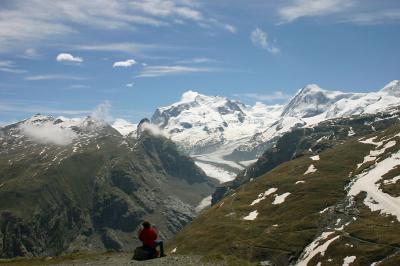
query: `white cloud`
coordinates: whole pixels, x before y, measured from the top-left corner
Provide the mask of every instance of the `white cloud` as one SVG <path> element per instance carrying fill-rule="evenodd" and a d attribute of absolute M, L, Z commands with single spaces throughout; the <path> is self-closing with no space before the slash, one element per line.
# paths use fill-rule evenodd
<path fill-rule="evenodd" d="M 302 17 L 313 16 L 321 16 L 325 15 L 330 14 L 344 10 L 350 7 L 354 4 L 354 0 L 296 0 L 293 4 L 282 7 L 279 11 L 280 16 L 284 22 L 291 22 L 297 19 Z"/>
<path fill-rule="evenodd" d="M 78 136 L 75 132 L 69 128 L 62 128 L 50 122 L 38 125 L 25 123 L 19 126 L 24 135 L 39 143 L 46 144 L 54 144 L 62 146 L 70 144 Z"/>
<path fill-rule="evenodd" d="M 72 33 L 79 34 L 81 26 L 85 26 L 105 30 L 125 29 L 134 30 L 141 25 L 146 25 L 155 27 L 168 26 L 178 20 L 185 22 L 191 22 L 200 25 L 205 24 L 233 32 L 235 31 L 234 26 L 219 21 L 201 11 L 199 5 L 190 0 L 116 0 L 112 1 L 96 0 L 87 1 L 77 0 L 62 1 L 58 0 L 14 0 L 2 5 L 0 12 L 0 51 L 10 51 L 17 47 L 26 49 L 28 42 L 31 47 L 50 40 L 54 40 L 59 36 L 67 36 Z"/>
<path fill-rule="evenodd" d="M 210 63 L 214 63 L 218 61 L 214 59 L 209 58 L 199 57 L 198 58 L 194 58 L 190 59 L 182 60 L 177 61 L 177 63 L 182 64 L 195 64 Z"/>
<path fill-rule="evenodd" d="M 136 61 L 133 59 L 128 59 L 124 61 L 119 61 L 114 63 L 113 66 L 114 67 L 129 67 L 136 64 Z"/>
<path fill-rule="evenodd" d="M 142 131 L 146 131 L 148 132 L 154 136 L 160 136 L 167 137 L 167 136 L 166 132 L 161 129 L 156 125 L 147 122 L 140 124 L 140 128 Z"/>
<path fill-rule="evenodd" d="M 278 48 L 272 45 L 268 42 L 268 36 L 266 32 L 261 29 L 257 27 L 257 28 L 252 31 L 250 35 L 251 42 L 257 47 L 267 50 L 272 53 L 275 54 L 279 53 L 280 51 Z"/>
<path fill-rule="evenodd" d="M 111 114 L 110 115 L 111 103 L 108 101 L 104 101 L 104 102 L 99 104 L 92 112 L 90 116 L 100 121 L 104 121 L 108 122 L 113 120 Z"/>
<path fill-rule="evenodd" d="M 285 94 L 284 92 L 280 91 L 276 91 L 270 94 L 249 93 L 238 94 L 234 94 L 234 96 L 241 98 L 243 97 L 259 101 L 267 101 L 282 100 L 286 100 L 292 97 L 290 96 L 292 95 Z"/>
<path fill-rule="evenodd" d="M 180 65 L 176 66 L 146 66 L 138 76 L 139 77 L 155 77 L 168 75 L 181 74 L 189 73 L 204 72 L 208 72 L 215 71 L 215 69 L 199 67 L 179 66 Z"/>
<path fill-rule="evenodd" d="M 380 10 L 372 12 L 366 13 L 360 13 L 352 15 L 349 19 L 345 19 L 341 22 L 348 22 L 360 25 L 368 25 L 379 24 L 387 22 L 393 22 L 399 20 L 400 20 L 400 9 L 395 9 L 393 10 Z"/>
<path fill-rule="evenodd" d="M 134 83 L 128 83 L 127 82 L 126 87 L 133 87 L 134 85 Z"/>
<path fill-rule="evenodd" d="M 84 80 L 88 78 L 77 76 L 66 75 L 60 74 L 46 74 L 44 75 L 40 75 L 28 76 L 23 79 L 31 81 L 50 80 Z"/>
<path fill-rule="evenodd" d="M 27 48 L 23 53 L 23 54 L 19 56 L 19 57 L 27 59 L 36 59 L 40 58 L 41 55 L 38 52 L 35 48 Z"/>
<path fill-rule="evenodd" d="M 75 84 L 70 86 L 69 87 L 69 88 L 74 89 L 87 89 L 92 87 L 88 85 L 79 84 Z"/>
<path fill-rule="evenodd" d="M 27 71 L 25 70 L 20 69 L 16 68 L 16 67 L 13 61 L 7 60 L 0 60 L 0 71 L 14 74 L 18 74 L 27 73 Z"/>
<path fill-rule="evenodd" d="M 63 61 L 70 62 L 74 62 L 79 63 L 83 62 L 83 59 L 80 57 L 76 57 L 71 54 L 67 53 L 61 53 L 57 55 L 56 60 L 59 62 L 65 62 Z"/>
<path fill-rule="evenodd" d="M 169 48 L 167 47 L 162 47 L 158 45 L 152 44 L 146 44 L 130 42 L 122 42 L 120 43 L 108 43 L 104 44 L 84 45 L 79 45 L 72 47 L 72 48 L 76 50 L 93 51 L 114 52 L 121 52 L 131 54 L 136 54 L 146 50 L 152 50 L 156 49 Z"/>

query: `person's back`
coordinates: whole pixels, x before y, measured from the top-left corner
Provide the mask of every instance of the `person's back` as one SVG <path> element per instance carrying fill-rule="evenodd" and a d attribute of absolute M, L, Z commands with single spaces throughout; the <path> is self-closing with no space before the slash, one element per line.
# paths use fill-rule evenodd
<path fill-rule="evenodd" d="M 157 234 L 155 230 L 150 226 L 151 227 L 145 227 L 141 230 L 139 234 L 139 238 L 142 242 L 144 246 L 151 247 L 155 247 L 155 242 L 157 239 Z"/>
<path fill-rule="evenodd" d="M 144 248 L 147 248 L 156 250 L 156 247 L 159 246 L 160 248 L 160 255 L 161 257 L 165 256 L 164 254 L 163 241 L 161 240 L 157 240 L 157 233 L 155 229 L 153 228 L 149 222 L 146 221 L 142 223 L 143 228 L 139 233 L 139 238 L 142 242 Z"/>

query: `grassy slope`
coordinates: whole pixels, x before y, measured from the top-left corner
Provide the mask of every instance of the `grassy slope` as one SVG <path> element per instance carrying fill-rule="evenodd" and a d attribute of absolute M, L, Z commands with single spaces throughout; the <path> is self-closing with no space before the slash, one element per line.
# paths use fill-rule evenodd
<path fill-rule="evenodd" d="M 234 193 L 224 198 L 221 202 L 206 210 L 192 223 L 184 228 L 169 245 L 171 249 L 176 247 L 179 254 L 190 253 L 210 255 L 223 254 L 252 261 L 259 261 L 270 260 L 280 265 L 286 265 L 290 255 L 297 259 L 305 247 L 323 231 L 330 227 L 334 227 L 334 223 L 338 218 L 349 220 L 355 214 L 345 209 L 345 187 L 351 179 L 350 172 L 356 173 L 356 166 L 371 149 L 371 145 L 362 144 L 355 140 L 351 140 L 320 153 L 320 161 L 312 161 L 307 155 L 280 165 L 269 172 L 242 186 Z M 341 237 L 333 243 L 326 253 L 324 259 L 331 259 L 340 265 L 346 255 L 357 255 L 356 265 L 366 265 L 362 263 L 377 261 L 395 252 L 400 246 L 400 234 L 398 230 L 399 222 L 391 217 L 382 216 L 376 213 L 372 213 L 361 203 L 361 199 L 356 202 L 359 212 L 358 219 L 343 230 L 337 232 Z M 272 187 L 278 188 L 277 194 L 287 192 L 291 193 L 281 205 L 275 205 L 271 204 L 274 198 L 270 195 L 264 200 L 253 206 L 248 206 L 261 193 Z M 257 210 L 259 214 L 255 220 L 249 221 L 241 219 L 253 210 Z M 305 176 L 303 174 L 312 162 L 319 171 Z M 332 211 L 321 214 L 319 212 L 329 206 L 335 206 Z M 317 254 L 312 261 L 316 264 L 321 259 Z M 387 131 L 384 135 L 400 129 L 396 127 Z M 294 185 L 297 180 L 304 180 L 306 183 Z"/>

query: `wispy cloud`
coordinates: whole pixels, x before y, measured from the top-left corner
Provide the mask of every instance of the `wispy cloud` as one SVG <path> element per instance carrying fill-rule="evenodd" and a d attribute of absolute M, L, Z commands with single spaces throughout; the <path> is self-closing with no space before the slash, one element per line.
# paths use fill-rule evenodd
<path fill-rule="evenodd" d="M 198 67 L 182 66 L 176 65 L 178 66 L 148 66 L 144 67 L 142 71 L 137 77 L 154 77 L 170 75 L 185 74 L 189 73 L 204 72 L 209 72 L 216 71 L 216 69 L 202 67 Z"/>
<path fill-rule="evenodd" d="M 293 4 L 287 5 L 279 9 L 279 14 L 283 21 L 284 22 L 291 22 L 302 17 L 321 16 L 334 13 L 345 10 L 354 5 L 354 0 L 295 0 Z"/>
<path fill-rule="evenodd" d="M 16 67 L 14 62 L 9 60 L 0 60 L 0 71 L 9 73 L 14 74 L 20 74 L 27 73 L 28 71 L 21 69 L 19 69 Z"/>
<path fill-rule="evenodd" d="M 250 39 L 254 46 L 267 50 L 272 53 L 275 54 L 279 53 L 280 51 L 278 48 L 269 43 L 267 33 L 258 27 L 252 31 L 250 35 Z"/>
<path fill-rule="evenodd" d="M 209 63 L 213 63 L 218 62 L 217 60 L 209 58 L 201 57 L 196 57 L 198 58 L 194 58 L 182 60 L 177 61 L 178 64 L 198 64 Z"/>
<path fill-rule="evenodd" d="M 252 93 L 234 94 L 235 97 L 253 99 L 253 100 L 262 101 L 269 101 L 282 100 L 286 100 L 292 97 L 292 96 L 285 93 L 281 91 L 276 91 L 269 94 Z"/>
<path fill-rule="evenodd" d="M 74 89 L 86 89 L 91 88 L 91 86 L 82 84 L 76 84 L 69 86 L 69 88 Z"/>
<path fill-rule="evenodd" d="M 60 74 L 47 74 L 43 75 L 38 75 L 28 76 L 23 79 L 31 81 L 52 80 L 85 80 L 88 78 L 84 77 L 76 76 Z"/>
<path fill-rule="evenodd" d="M 130 67 L 136 64 L 137 62 L 133 59 L 128 59 L 124 61 L 118 61 L 114 63 L 113 64 L 114 69 L 116 67 Z"/>
<path fill-rule="evenodd" d="M 61 62 L 67 62 L 82 63 L 83 61 L 84 60 L 80 57 L 76 57 L 71 54 L 67 53 L 61 53 L 57 55 L 56 60 L 56 61 Z"/>
<path fill-rule="evenodd" d="M 349 16 L 351 17 L 343 20 L 341 21 L 343 22 L 347 22 L 354 23 L 360 25 L 368 25 L 379 24 L 383 23 L 399 21 L 400 19 L 400 9 L 392 9 L 390 10 L 378 10 L 371 12 L 363 13 L 359 13 Z"/>
<path fill-rule="evenodd" d="M 236 31 L 235 26 L 220 21 L 215 18 L 204 13 L 197 4 L 190 0 L 137 0 L 133 1 L 125 0 L 104 1 L 100 0 L 83 1 L 79 0 L 60 1 L 48 0 L 15 0 L 1 6 L 0 13 L 0 51 L 11 50 L 19 46 L 23 47 L 28 43 L 32 44 L 50 40 L 60 36 L 66 36 L 73 33 L 79 34 L 81 25 L 104 30 L 126 29 L 131 30 L 142 25 L 157 27 L 175 24 L 178 20 L 185 24 L 189 22 L 201 25 L 207 25 L 211 27 L 223 29 L 232 32 Z"/>
<path fill-rule="evenodd" d="M 135 54 L 140 53 L 147 50 L 161 49 L 165 49 L 167 48 L 154 44 L 148 44 L 129 42 L 123 42 L 119 43 L 106 43 L 102 44 L 84 45 L 77 45 L 70 48 L 77 50 L 90 51 L 116 52 L 121 52 L 131 54 Z"/>
<path fill-rule="evenodd" d="M 64 109 L 50 107 L 46 107 L 43 103 L 38 104 L 38 103 L 19 102 L 13 101 L 15 102 L 7 102 L 1 101 L 0 104 L 0 112 L 26 113 L 32 113 L 30 114 L 39 113 L 43 113 L 61 115 L 84 115 L 89 114 L 93 111 L 91 110 L 84 110 Z"/>
<path fill-rule="evenodd" d="M 126 87 L 133 87 L 134 85 L 134 83 L 128 83 L 127 82 Z"/>

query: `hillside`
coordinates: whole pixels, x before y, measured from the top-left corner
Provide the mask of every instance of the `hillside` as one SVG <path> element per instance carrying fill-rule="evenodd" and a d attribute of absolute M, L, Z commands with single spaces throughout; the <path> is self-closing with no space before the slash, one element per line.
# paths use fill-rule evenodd
<path fill-rule="evenodd" d="M 357 129 L 353 124 L 327 139 L 336 140 L 325 147 L 321 142 L 324 134 L 315 140 L 312 132 L 307 132 L 292 142 L 286 142 L 291 146 L 302 147 L 278 164 L 270 168 L 265 168 L 266 173 L 256 176 L 260 172 L 253 171 L 254 177 L 233 189 L 224 197 L 210 208 L 203 211 L 195 221 L 181 230 L 170 244 L 170 248 L 177 254 L 199 254 L 214 257 L 233 257 L 250 261 L 263 265 L 341 265 L 346 262 L 355 265 L 368 265 L 382 261 L 379 265 L 396 265 L 400 260 L 400 234 L 398 230 L 400 223 L 400 189 L 398 180 L 400 161 L 400 128 L 397 117 L 385 119 L 374 117 L 373 122 L 383 121 L 382 128 L 373 132 L 364 129 L 371 126 L 363 121 Z M 268 150 L 263 158 L 256 164 L 258 168 L 269 163 Z M 276 156 L 287 151 L 281 148 L 273 148 Z M 348 136 L 340 138 L 340 134 Z"/>
<path fill-rule="evenodd" d="M 270 140 L 267 144 L 270 148 L 266 149 L 256 162 L 251 165 L 244 170 L 233 180 L 219 185 L 214 193 L 212 202 L 214 203 L 221 199 L 225 194 L 251 179 L 261 175 L 272 169 L 282 163 L 286 162 L 310 152 L 317 153 L 334 146 L 346 140 L 383 130 L 392 125 L 399 123 L 400 112 L 398 108 L 392 108 L 387 111 L 375 114 L 355 115 L 350 117 L 330 119 L 311 126 L 306 126 L 292 130 L 279 138 Z"/>
<path fill-rule="evenodd" d="M 174 144 L 162 136 L 156 136 L 144 129 L 137 138 L 125 137 L 106 123 L 89 117 L 84 119 L 72 120 L 56 119 L 50 116 L 37 115 L 27 120 L 1 128 L 0 187 L 0 257 L 29 256 L 45 256 L 81 250 L 130 250 L 137 244 L 136 231 L 144 219 L 149 219 L 156 224 L 162 237 L 168 239 L 195 216 L 195 208 L 201 199 L 211 194 L 214 186 L 212 181 L 197 167 L 191 159 L 178 152 Z"/>

